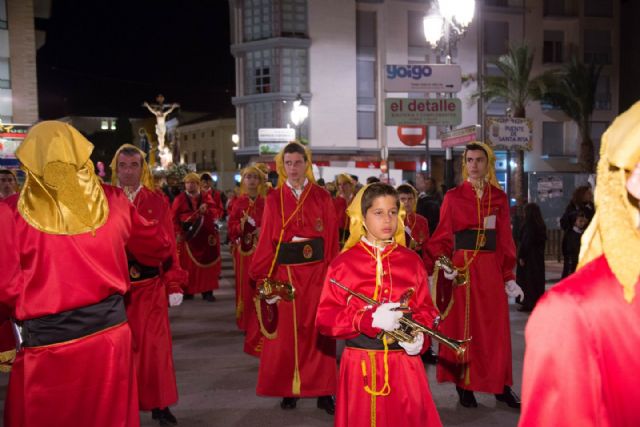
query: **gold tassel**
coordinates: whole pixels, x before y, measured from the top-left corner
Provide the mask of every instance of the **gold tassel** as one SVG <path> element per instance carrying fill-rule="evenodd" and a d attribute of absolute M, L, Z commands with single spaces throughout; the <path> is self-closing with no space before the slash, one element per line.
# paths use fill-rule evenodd
<path fill-rule="evenodd" d="M 258 297 L 254 297 L 253 299 L 256 310 L 259 326 L 261 332 L 264 337 L 268 339 L 272 340 L 277 338 L 277 329 L 274 333 L 270 333 L 266 330 L 262 321 L 261 307 L 259 298 Z"/>

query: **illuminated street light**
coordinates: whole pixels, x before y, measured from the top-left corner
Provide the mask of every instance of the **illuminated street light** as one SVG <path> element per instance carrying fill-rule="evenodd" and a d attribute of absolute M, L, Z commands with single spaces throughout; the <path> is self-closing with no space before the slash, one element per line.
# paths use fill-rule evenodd
<path fill-rule="evenodd" d="M 293 107 L 290 116 L 292 123 L 297 127 L 305 121 L 308 116 L 309 108 L 303 103 L 303 99 L 299 93 L 297 97 L 293 103 Z"/>
<path fill-rule="evenodd" d="M 240 141 L 238 134 L 232 134 L 231 139 L 233 143 L 233 145 L 232 150 L 236 151 L 239 147 L 239 139 Z"/>

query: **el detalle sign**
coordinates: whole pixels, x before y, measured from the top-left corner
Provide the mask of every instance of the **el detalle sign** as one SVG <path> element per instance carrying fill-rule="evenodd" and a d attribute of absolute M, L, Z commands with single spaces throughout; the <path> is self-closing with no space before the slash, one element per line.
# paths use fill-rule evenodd
<path fill-rule="evenodd" d="M 397 98 L 387 98 L 385 101 L 385 125 L 391 126 L 406 125 L 419 125 L 450 126 L 459 125 L 462 121 L 462 116 L 461 111 L 462 107 L 461 100 L 456 98 L 429 99 Z"/>

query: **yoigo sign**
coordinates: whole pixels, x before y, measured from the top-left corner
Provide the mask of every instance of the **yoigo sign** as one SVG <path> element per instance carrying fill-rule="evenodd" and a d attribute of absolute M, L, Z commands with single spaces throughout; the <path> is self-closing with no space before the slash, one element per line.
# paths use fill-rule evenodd
<path fill-rule="evenodd" d="M 385 92 L 458 92 L 461 88 L 461 70 L 459 65 L 443 64 L 391 64 L 386 65 L 385 88 Z"/>

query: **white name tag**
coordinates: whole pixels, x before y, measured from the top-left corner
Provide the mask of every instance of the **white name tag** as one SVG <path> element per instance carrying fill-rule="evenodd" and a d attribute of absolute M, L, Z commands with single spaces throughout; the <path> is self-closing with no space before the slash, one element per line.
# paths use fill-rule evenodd
<path fill-rule="evenodd" d="M 484 228 L 487 229 L 492 230 L 496 228 L 496 215 L 489 215 L 484 218 Z"/>

